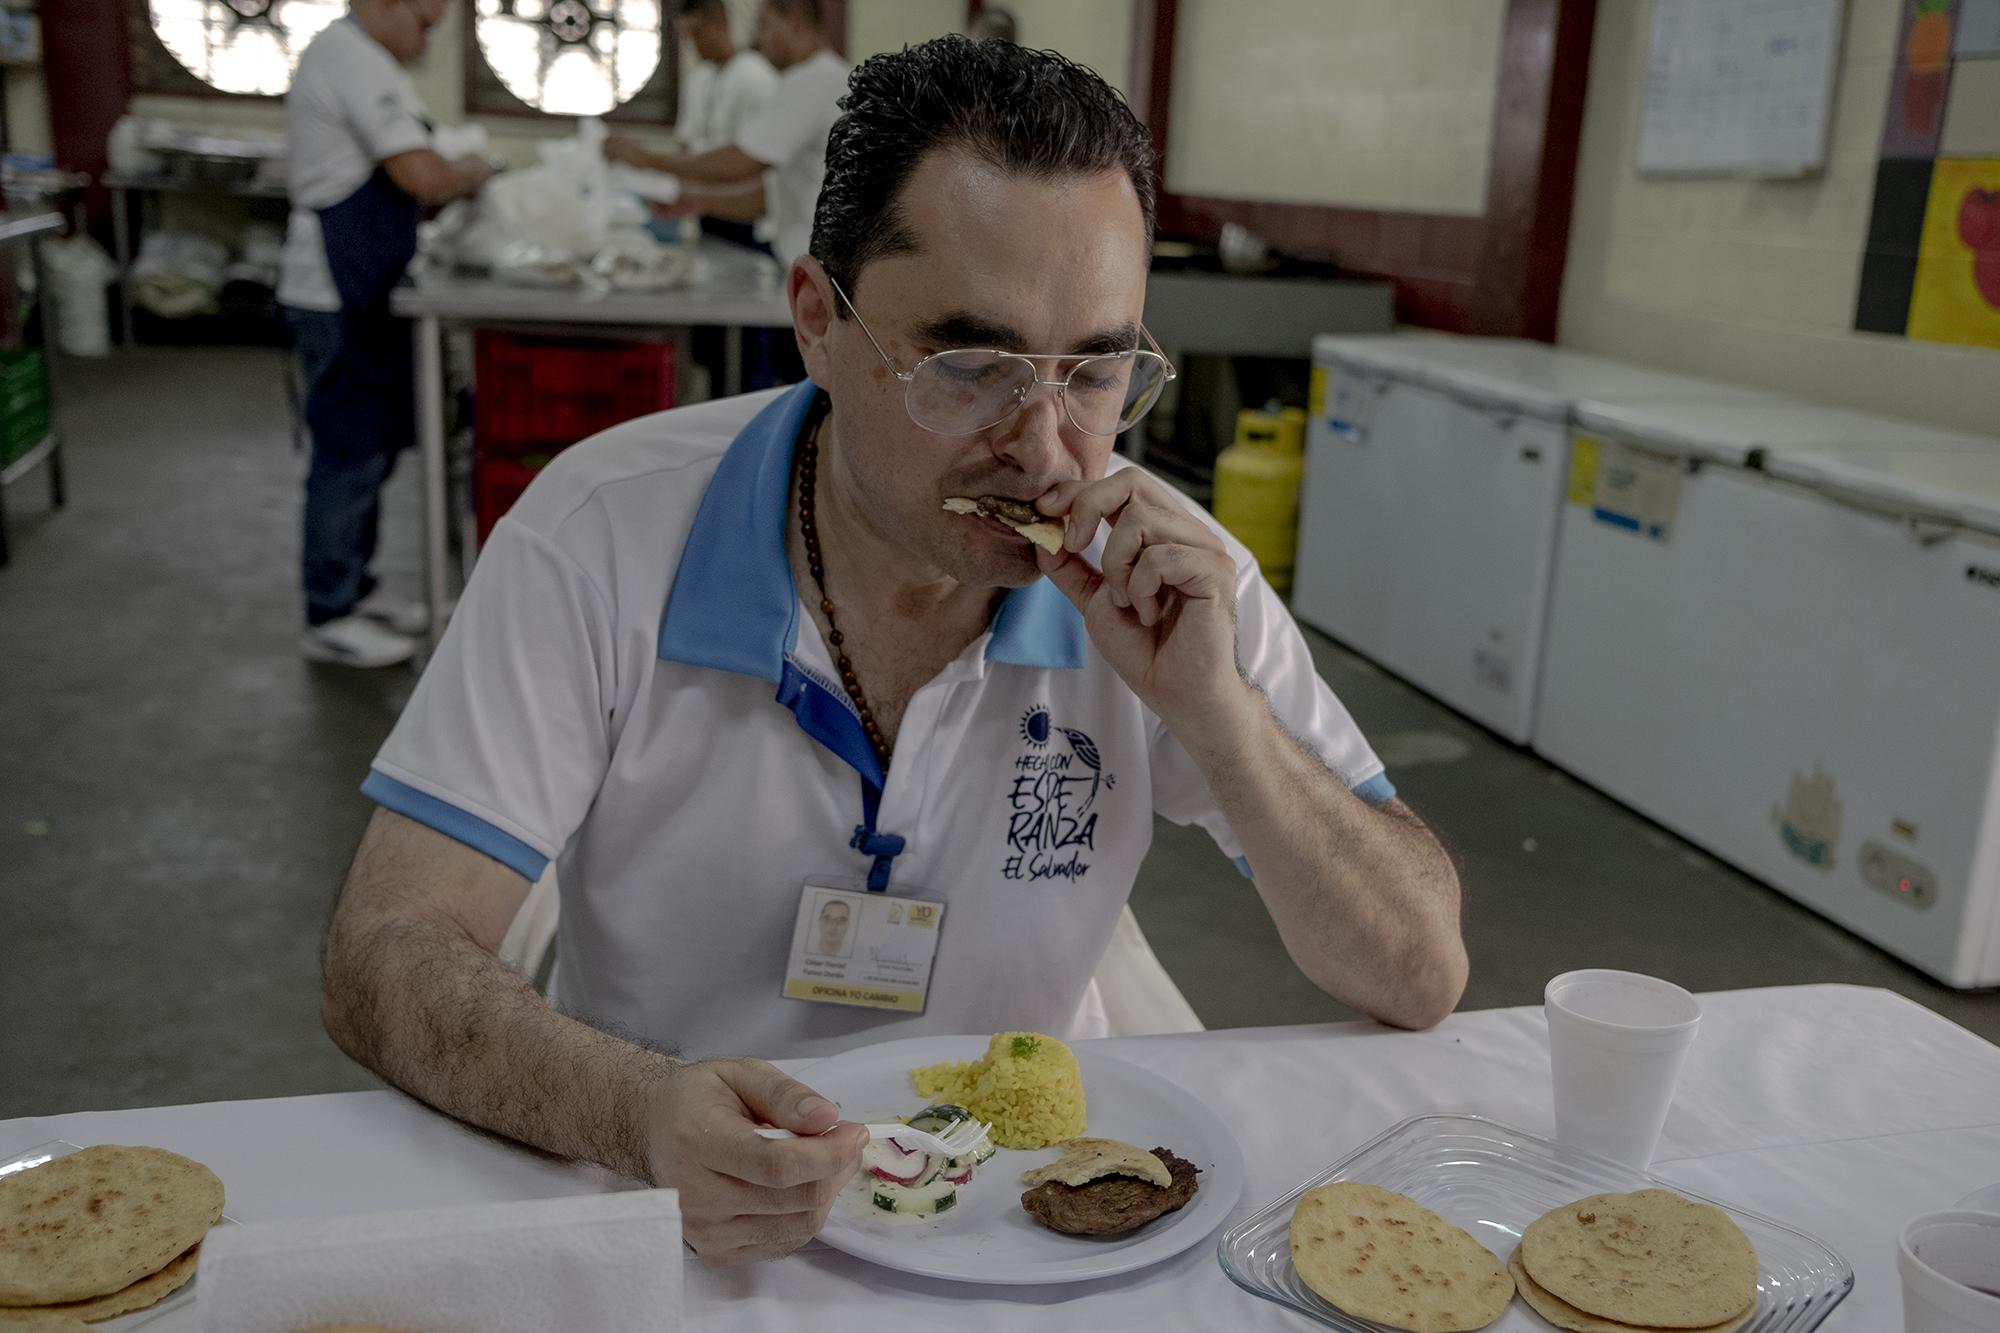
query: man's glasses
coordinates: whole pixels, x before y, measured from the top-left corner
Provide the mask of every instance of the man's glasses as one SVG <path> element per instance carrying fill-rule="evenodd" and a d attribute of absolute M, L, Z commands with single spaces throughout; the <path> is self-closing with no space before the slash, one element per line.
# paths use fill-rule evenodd
<path fill-rule="evenodd" d="M 1021 409 L 1037 385 L 1051 385 L 1075 428 L 1093 436 L 1115 436 L 1135 425 L 1157 401 L 1164 388 L 1177 374 L 1142 326 L 1148 348 L 1101 355 L 1021 354 L 992 349 L 952 349 L 925 356 L 911 371 L 902 371 L 882 348 L 838 281 L 828 279 L 893 376 L 905 386 L 905 410 L 918 427 L 939 435 L 965 436 L 1001 425 Z M 1041 361 L 1069 367 L 1059 378 L 1043 378 L 1037 367 Z"/>

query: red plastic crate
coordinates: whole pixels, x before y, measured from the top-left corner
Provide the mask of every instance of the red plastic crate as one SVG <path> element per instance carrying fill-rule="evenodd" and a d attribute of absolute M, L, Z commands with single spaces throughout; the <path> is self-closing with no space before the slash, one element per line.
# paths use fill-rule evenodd
<path fill-rule="evenodd" d="M 608 427 L 674 405 L 674 349 L 670 343 L 613 341 L 533 336 L 485 330 L 476 333 L 474 437 L 477 448 L 492 457 L 556 451 Z"/>
<path fill-rule="evenodd" d="M 487 542 L 496 522 L 522 495 L 548 460 L 546 455 L 536 456 L 531 460 L 491 456 L 475 451 L 471 479 L 471 487 L 477 539 L 482 546 Z"/>

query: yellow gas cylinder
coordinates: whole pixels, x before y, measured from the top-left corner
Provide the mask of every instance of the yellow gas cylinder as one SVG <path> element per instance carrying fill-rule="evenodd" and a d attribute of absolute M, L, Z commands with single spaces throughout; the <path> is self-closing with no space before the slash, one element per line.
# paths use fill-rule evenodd
<path fill-rule="evenodd" d="M 1296 550 L 1299 497 L 1304 467 L 1302 414 L 1297 423 L 1287 421 L 1281 412 L 1247 409 L 1239 412 L 1235 443 L 1220 452 L 1216 462 L 1213 511 L 1218 521 L 1252 551 L 1271 586 L 1284 591 L 1291 583 Z"/>

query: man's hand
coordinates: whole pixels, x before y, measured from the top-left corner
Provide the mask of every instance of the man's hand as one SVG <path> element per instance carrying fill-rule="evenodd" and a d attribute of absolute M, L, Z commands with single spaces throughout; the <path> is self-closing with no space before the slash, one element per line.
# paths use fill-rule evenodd
<path fill-rule="evenodd" d="M 607 136 L 602 145 L 603 156 L 610 161 L 635 166 L 644 166 L 651 156 L 638 139 L 627 134 L 612 134 Z"/>
<path fill-rule="evenodd" d="M 468 154 L 453 160 L 452 165 L 460 179 L 462 192 L 468 196 L 475 194 L 496 174 L 492 163 L 484 157 L 476 154 Z"/>
<path fill-rule="evenodd" d="M 1093 643 L 1136 694 L 1174 730 L 1237 717 L 1251 696 L 1237 663 L 1236 569 L 1223 542 L 1151 477 L 1138 468 L 1126 468 L 1095 482 L 1063 482 L 1035 501 L 1041 513 L 1065 519 L 1065 550 L 1058 556 L 1037 550 L 1039 567 L 1081 611 Z M 1099 571 L 1078 553 L 1093 542 L 1100 522 L 1111 523 Z"/>
<path fill-rule="evenodd" d="M 799 1248 L 819 1232 L 841 1187 L 858 1171 L 868 1135 L 859 1125 L 841 1123 L 835 1105 L 765 1062 L 750 1060 L 719 1060 L 679 1066 L 659 1082 L 647 1111 L 647 1164 L 654 1183 L 679 1190 L 685 1239 L 706 1263 L 725 1266 L 781 1256 Z M 752 1132 L 758 1123 L 768 1123 L 806 1137 L 769 1141 Z"/>

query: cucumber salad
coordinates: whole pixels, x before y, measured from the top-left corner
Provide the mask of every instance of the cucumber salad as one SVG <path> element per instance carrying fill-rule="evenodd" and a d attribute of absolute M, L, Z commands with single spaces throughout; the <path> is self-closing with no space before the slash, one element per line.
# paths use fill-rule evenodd
<path fill-rule="evenodd" d="M 968 1155 L 951 1157 L 909 1149 L 891 1140 L 869 1144 L 862 1156 L 872 1208 L 892 1214 L 922 1217 L 943 1213 L 956 1206 L 958 1188 L 970 1183 L 976 1166 L 990 1159 L 997 1150 L 990 1140 Z M 911 1128 L 942 1134 L 957 1123 L 974 1119 L 968 1110 L 952 1104 L 935 1104 L 904 1120 Z"/>

